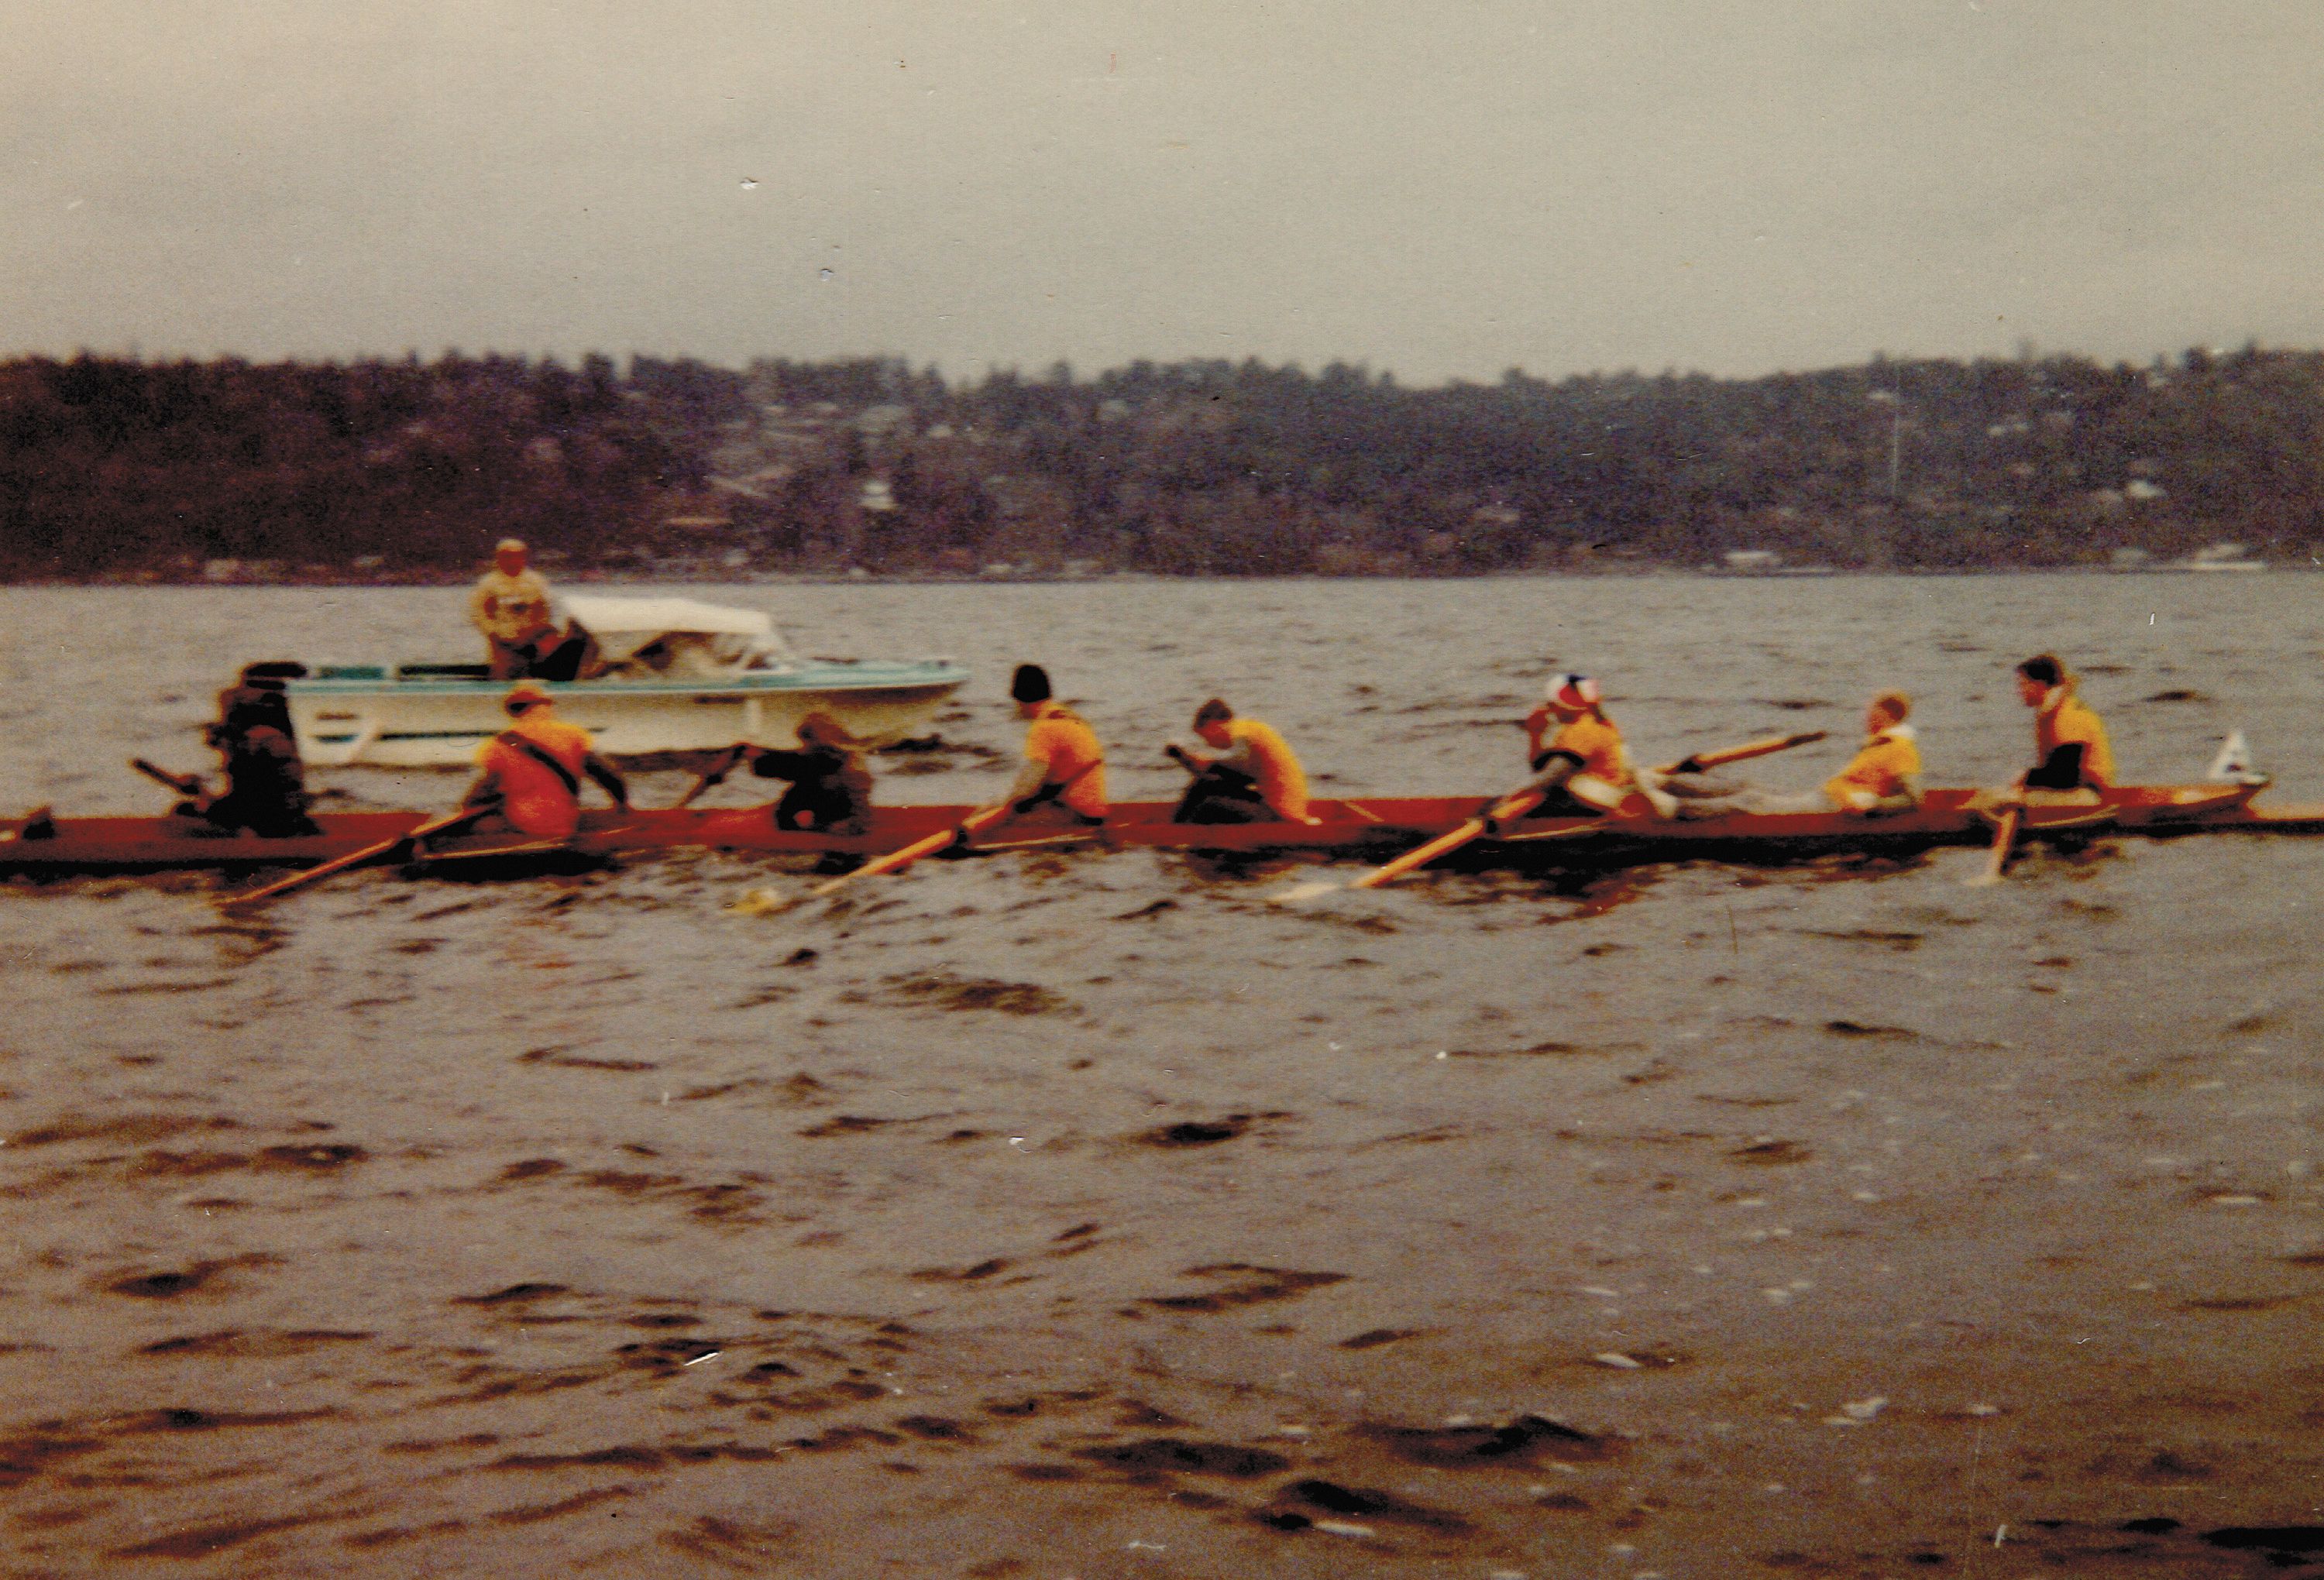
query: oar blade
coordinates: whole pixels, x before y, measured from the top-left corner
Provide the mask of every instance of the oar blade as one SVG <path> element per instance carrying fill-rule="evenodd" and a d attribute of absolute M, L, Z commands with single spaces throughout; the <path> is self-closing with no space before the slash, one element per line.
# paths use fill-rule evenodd
<path fill-rule="evenodd" d="M 1294 907 L 1307 904 L 1323 896 L 1339 892 L 1347 886 L 1326 880 L 1310 880 L 1296 884 L 1266 896 L 1267 903 L 1275 906 Z"/>
<path fill-rule="evenodd" d="M 795 908 L 803 902 L 800 896 L 787 894 L 770 887 L 758 886 L 747 890 L 733 904 L 726 907 L 729 914 L 749 917 L 758 917 L 779 914 Z"/>
<path fill-rule="evenodd" d="M 2023 814 L 2021 807 L 2012 806 L 2002 813 L 1996 824 L 1996 834 L 1986 862 L 1978 873 L 1963 881 L 1965 887 L 1987 887 L 2002 883 Z"/>

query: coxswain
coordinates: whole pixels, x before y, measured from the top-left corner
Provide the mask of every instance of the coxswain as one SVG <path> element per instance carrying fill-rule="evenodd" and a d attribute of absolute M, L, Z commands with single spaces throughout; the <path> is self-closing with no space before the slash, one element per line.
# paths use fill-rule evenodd
<path fill-rule="evenodd" d="M 619 810 L 629 811 L 628 789 L 621 775 L 595 751 L 587 730 L 556 718 L 549 693 L 538 682 L 524 680 L 512 686 L 503 705 L 513 722 L 478 749 L 479 776 L 464 798 L 463 807 L 492 815 L 516 831 L 540 838 L 567 839 L 578 829 L 581 781 L 585 775 L 604 788 Z"/>
<path fill-rule="evenodd" d="M 309 815 L 310 801 L 287 705 L 284 680 L 289 673 L 304 673 L 301 666 L 274 663 L 246 665 L 235 684 L 218 694 L 218 718 L 205 728 L 205 739 L 219 754 L 226 789 L 215 796 L 198 796 L 176 809 L 182 814 L 198 816 L 217 829 L 279 838 L 315 834 L 320 831 Z"/>
<path fill-rule="evenodd" d="M 1529 766 L 1537 777 L 1526 789 L 1545 796 L 1532 816 L 1599 816 L 1616 812 L 1633 789 L 1644 795 L 1659 816 L 1673 817 L 1678 808 L 1671 796 L 1636 772 L 1620 733 L 1604 710 L 1600 687 L 1592 678 L 1564 673 L 1547 681 L 1543 700 L 1526 718 Z"/>
<path fill-rule="evenodd" d="M 1843 769 L 1813 793 L 1785 794 L 1693 770 L 1687 763 L 1662 778 L 1662 789 L 1680 798 L 1679 815 L 1691 820 L 1736 813 L 1764 815 L 1834 812 L 1869 816 L 1906 813 L 1919 806 L 1922 766 L 1914 728 L 1907 722 L 1912 702 L 1902 691 L 1886 691 L 1874 697 L 1866 708 L 1864 743 Z"/>
<path fill-rule="evenodd" d="M 1173 742 L 1166 752 L 1195 776 L 1174 814 L 1174 822 L 1200 824 L 1243 823 L 1281 820 L 1309 824 L 1319 821 L 1309 815 L 1306 778 L 1297 759 L 1279 732 L 1263 721 L 1236 715 L 1224 701 L 1215 698 L 1204 703 L 1194 716 L 1193 729 L 1212 752 L 1191 751 Z"/>
<path fill-rule="evenodd" d="M 2044 653 L 2022 662 L 2015 669 L 2020 700 L 2034 712 L 2036 762 L 2017 782 L 2022 790 L 2102 792 L 2113 785 L 2115 768 L 2107 738 L 2099 718 L 2078 695 L 2078 680 L 2057 656 Z"/>
<path fill-rule="evenodd" d="M 775 804 L 771 814 L 777 829 L 858 835 L 868 832 L 873 780 L 862 756 L 862 745 L 827 713 L 819 711 L 807 713 L 797 726 L 798 749 L 788 750 L 747 747 L 741 749 L 754 776 L 788 781 L 790 786 Z"/>
<path fill-rule="evenodd" d="M 1021 664 L 1012 675 L 1010 693 L 1020 718 L 1028 721 L 1023 767 L 1008 792 L 1006 804 L 1010 815 L 1020 818 L 1044 813 L 1080 827 L 1102 824 L 1107 813 L 1102 748 L 1090 725 L 1054 699 L 1050 678 L 1039 666 Z"/>
<path fill-rule="evenodd" d="M 470 601 L 471 620 L 486 640 L 490 678 L 511 679 L 527 676 L 548 653 L 560 646 L 562 636 L 552 621 L 550 592 L 545 579 L 529 565 L 529 551 L 523 541 L 513 537 L 502 539 L 495 548 L 493 566 L 475 583 Z"/>

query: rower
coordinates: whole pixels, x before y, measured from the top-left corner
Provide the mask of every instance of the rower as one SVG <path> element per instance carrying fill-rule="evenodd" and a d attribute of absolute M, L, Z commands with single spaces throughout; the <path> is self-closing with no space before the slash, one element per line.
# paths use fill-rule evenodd
<path fill-rule="evenodd" d="M 1545 684 L 1544 700 L 1526 718 L 1529 765 L 1537 776 L 1526 789 L 1545 795 L 1533 816 L 1601 816 L 1617 811 L 1632 789 L 1643 794 L 1659 817 L 1675 816 L 1677 804 L 1659 787 L 1636 773 L 1620 733 L 1604 710 L 1600 687 L 1592 678 L 1572 674 L 1554 675 Z"/>
<path fill-rule="evenodd" d="M 741 749 L 755 776 L 789 781 L 789 787 L 772 809 L 777 829 L 858 835 L 868 831 L 873 780 L 861 753 L 863 746 L 826 712 L 809 712 L 797 726 L 798 750 L 785 750 L 747 747 Z"/>
<path fill-rule="evenodd" d="M 523 541 L 513 537 L 502 539 L 495 547 L 493 566 L 481 576 L 471 592 L 471 619 L 486 641 L 490 678 L 510 679 L 530 675 L 539 663 L 561 644 L 561 635 L 551 620 L 551 596 L 546 580 L 529 566 L 529 549 Z"/>
<path fill-rule="evenodd" d="M 1167 754 L 1195 776 L 1174 813 L 1173 822 L 1184 824 L 1247 823 L 1278 820 L 1312 824 L 1320 821 L 1309 815 L 1306 780 L 1299 762 L 1279 732 L 1259 720 L 1236 716 L 1225 702 L 1215 697 L 1203 703 L 1193 719 L 1194 730 L 1217 755 L 1190 751 L 1174 742 L 1165 749 Z"/>
<path fill-rule="evenodd" d="M 2078 695 L 2078 680 L 2056 656 L 2043 653 L 2023 662 L 2015 669 L 2020 700 L 2034 711 L 2037 762 L 2017 781 L 2021 790 L 2081 791 L 2093 795 L 2112 786 L 2115 767 L 2106 731 L 2097 714 Z"/>
<path fill-rule="evenodd" d="M 1912 703 L 1906 693 L 1892 690 L 1881 693 L 1868 703 L 1865 717 L 1866 740 L 1845 768 L 1822 786 L 1823 796 L 1837 810 L 1864 815 L 1886 814 L 1912 811 L 1920 804 L 1922 765 L 1914 727 L 1908 722 Z"/>
<path fill-rule="evenodd" d="M 524 680 L 512 686 L 503 705 L 513 722 L 478 749 L 479 776 L 464 798 L 464 807 L 489 813 L 516 831 L 540 838 L 567 839 L 578 829 L 580 782 L 585 774 L 605 790 L 620 811 L 630 811 L 627 786 L 621 775 L 595 751 L 587 730 L 556 718 L 549 693 L 538 682 Z"/>
<path fill-rule="evenodd" d="M 1028 664 L 1018 666 L 1012 676 L 1010 694 L 1020 718 L 1028 721 L 1023 767 L 1005 798 L 1010 815 L 1023 818 L 1051 808 L 1051 815 L 1078 827 L 1102 824 L 1107 813 L 1102 748 L 1090 725 L 1054 699 L 1051 681 L 1043 667 Z"/>
<path fill-rule="evenodd" d="M 1879 694 L 1866 706 L 1864 743 L 1842 770 L 1813 793 L 1788 794 L 1770 791 L 1745 781 L 1716 777 L 1694 768 L 1691 759 L 1663 777 L 1661 788 L 1679 798 L 1679 816 L 1691 820 L 1733 814 L 1771 815 L 1837 812 L 1867 816 L 1910 812 L 1919 805 L 1921 763 L 1914 727 L 1907 722 L 1912 703 L 1905 693 L 1892 690 Z"/>
<path fill-rule="evenodd" d="M 310 798 L 305 787 L 303 765 L 292 731 L 284 684 L 286 672 L 298 666 L 272 663 L 246 665 L 235 684 L 218 694 L 219 717 L 204 730 L 207 741 L 219 753 L 226 789 L 215 796 L 197 795 L 174 809 L 181 815 L 198 816 L 217 829 L 278 838 L 316 834 L 321 831 L 308 815 Z M 189 781 L 189 788 L 198 790 L 198 781 Z"/>

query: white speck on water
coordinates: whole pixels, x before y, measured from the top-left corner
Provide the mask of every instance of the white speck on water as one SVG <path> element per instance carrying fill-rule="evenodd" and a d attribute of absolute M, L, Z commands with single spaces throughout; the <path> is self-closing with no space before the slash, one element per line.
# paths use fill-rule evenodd
<path fill-rule="evenodd" d="M 724 1353 L 720 1351 L 714 1351 L 683 1363 L 685 1366 L 691 1367 L 719 1357 Z"/>

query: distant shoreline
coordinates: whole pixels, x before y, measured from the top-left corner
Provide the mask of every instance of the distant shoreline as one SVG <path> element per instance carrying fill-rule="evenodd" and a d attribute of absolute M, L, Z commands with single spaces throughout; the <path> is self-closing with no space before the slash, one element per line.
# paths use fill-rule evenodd
<path fill-rule="evenodd" d="M 2141 576 L 2273 573 L 2313 574 L 2324 566 L 2290 562 L 2242 562 L 2226 565 L 2004 565 L 1932 567 L 1807 566 L 1770 570 L 1736 570 L 1710 566 L 1628 565 L 1586 569 L 1494 571 L 1438 574 L 1382 573 L 1375 574 L 1180 575 L 1139 571 L 1078 574 L 1027 572 L 989 575 L 960 573 L 726 572 L 697 567 L 614 574 L 566 574 L 553 579 L 553 585 L 616 588 L 675 585 L 861 586 L 991 585 L 1323 582 L 1577 581 L 1665 578 L 1740 582 L 1904 577 L 1918 579 L 2004 575 Z M 305 575 L 194 577 L 152 574 L 0 579 L 0 588 L 168 588 L 182 590 L 272 588 L 465 588 L 474 578 L 463 574 L 429 574 L 392 576 L 347 573 Z"/>

